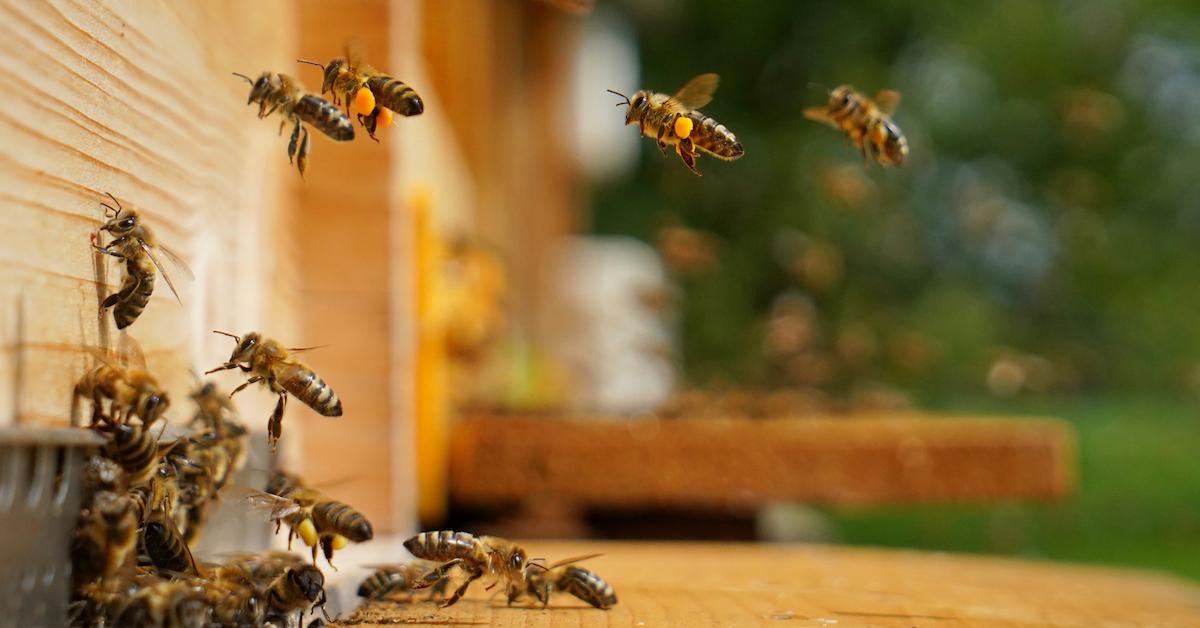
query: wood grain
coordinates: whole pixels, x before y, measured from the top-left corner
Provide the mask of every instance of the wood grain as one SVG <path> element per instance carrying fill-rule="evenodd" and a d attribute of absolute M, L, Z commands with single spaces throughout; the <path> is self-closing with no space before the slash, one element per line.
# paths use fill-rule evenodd
<path fill-rule="evenodd" d="M 614 586 L 619 604 L 607 611 L 596 610 L 569 596 L 559 594 L 546 612 L 536 608 L 506 608 L 501 598 L 492 599 L 476 584 L 465 600 L 445 610 L 426 602 L 416 604 L 376 603 L 349 617 L 350 621 L 369 620 L 361 625 L 480 625 L 518 627 L 628 627 L 767 626 L 858 627 L 1058 626 L 1082 628 L 1100 626 L 1200 626 L 1200 586 L 1156 573 L 1015 560 L 902 551 L 793 545 L 647 544 L 590 542 L 568 543 L 526 542 L 529 554 L 550 560 L 601 551 L 605 554 L 584 564 Z"/>
<path fill-rule="evenodd" d="M 468 418 L 456 425 L 451 454 L 452 498 L 466 505 L 495 506 L 528 500 L 570 504 L 582 507 L 638 508 L 643 507 L 754 507 L 774 499 L 843 504 L 1058 498 L 1074 487 L 1074 433 L 1067 423 L 1050 419 L 974 419 L 907 415 L 765 420 L 722 419 L 582 418 L 497 416 Z"/>
<path fill-rule="evenodd" d="M 168 268 L 182 292 L 182 308 L 161 281 L 143 315 L 128 330 L 175 402 L 168 417 L 190 417 L 185 398 L 194 384 L 190 369 L 214 365 L 228 356 L 229 346 L 208 330 L 287 327 L 292 305 L 277 275 L 278 251 L 287 244 L 269 235 L 277 232 L 287 190 L 281 183 L 283 148 L 245 105 L 246 85 L 229 74 L 292 62 L 296 25 L 288 2 L 157 3 L 1 0 L 0 9 L 0 177 L 0 213 L 5 217 L 6 235 L 0 248 L 0 423 L 67 424 L 72 384 L 94 362 L 93 351 L 113 347 L 119 337 L 109 317 L 98 317 L 98 301 L 118 286 L 123 271 L 111 257 L 99 265 L 88 244 L 102 217 L 100 202 L 108 191 L 139 212 L 164 243 L 181 253 L 197 276 L 190 283 L 178 269 Z M 246 410 L 268 407 L 249 399 Z"/>

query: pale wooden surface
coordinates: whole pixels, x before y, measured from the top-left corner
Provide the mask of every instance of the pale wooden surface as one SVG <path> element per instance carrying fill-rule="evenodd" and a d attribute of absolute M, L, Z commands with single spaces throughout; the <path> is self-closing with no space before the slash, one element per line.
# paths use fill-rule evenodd
<path fill-rule="evenodd" d="M 68 420 L 72 384 L 93 362 L 87 347 L 114 346 L 117 336 L 111 317 L 97 318 L 98 301 L 121 282 L 117 260 L 105 258 L 106 273 L 97 272 L 88 239 L 103 217 L 99 204 L 106 190 L 139 211 L 164 243 L 182 254 L 197 276 L 190 283 L 178 269 L 168 268 L 181 290 L 182 308 L 160 280 L 146 311 L 126 332 L 141 344 L 150 367 L 167 387 L 174 403 L 166 416 L 178 420 L 191 415 L 186 396 L 195 383 L 188 369 L 215 365 L 229 356 L 229 339 L 214 337 L 208 330 L 262 328 L 287 333 L 293 307 L 277 254 L 288 246 L 283 207 L 288 190 L 280 184 L 286 163 L 280 141 L 245 105 L 248 85 L 229 74 L 291 63 L 296 27 L 288 2 L 93 2 L 0 0 L 0 177 L 0 212 L 6 224 L 0 252 L 0 424 L 64 425 Z M 269 411 L 267 403 L 245 400 L 242 412 Z"/>
<path fill-rule="evenodd" d="M 453 498 L 463 504 L 489 506 L 518 502 L 545 502 L 586 507 L 753 507 L 775 499 L 844 504 L 1058 498 L 1074 487 L 1074 432 L 1066 422 L 1050 419 L 979 419 L 896 414 L 885 416 L 822 417 L 778 420 L 610 418 L 577 419 L 498 416 L 468 418 L 455 425 L 451 459 Z"/>
<path fill-rule="evenodd" d="M 525 544 L 531 555 L 554 559 L 601 551 L 605 555 L 585 563 L 614 587 L 619 603 L 609 611 L 596 610 L 568 595 L 557 596 L 547 612 L 536 608 L 506 608 L 501 598 L 492 599 L 476 584 L 466 600 L 446 610 L 425 602 L 412 605 L 380 603 L 364 611 L 403 625 L 477 625 L 535 627 L 628 627 L 771 626 L 858 627 L 1055 626 L 1085 628 L 1104 626 L 1200 626 L 1200 588 L 1194 583 L 1156 573 L 1061 564 L 917 552 L 793 545 L 639 544 L 592 542 L 567 543 L 533 542 Z"/>

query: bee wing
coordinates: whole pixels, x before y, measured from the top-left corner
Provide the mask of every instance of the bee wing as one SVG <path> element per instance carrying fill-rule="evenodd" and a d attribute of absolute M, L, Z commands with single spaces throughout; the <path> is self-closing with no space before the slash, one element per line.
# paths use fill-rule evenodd
<path fill-rule="evenodd" d="M 687 82 L 663 105 L 685 111 L 698 109 L 710 103 L 719 83 L 719 75 L 712 73 L 706 73 L 697 76 Z"/>
<path fill-rule="evenodd" d="M 195 278 L 194 274 L 187 263 L 176 252 L 169 248 L 161 245 L 156 247 L 178 268 L 186 275 L 189 280 L 194 280 Z"/>
<path fill-rule="evenodd" d="M 885 115 L 892 115 L 900 102 L 901 96 L 900 92 L 894 90 L 886 89 L 878 92 L 874 98 L 874 102 Z"/>
<path fill-rule="evenodd" d="M 254 510 L 268 515 L 270 519 L 280 519 L 300 511 L 301 507 L 297 501 L 280 497 L 250 488 L 236 488 L 231 487 L 221 490 L 222 493 L 230 492 L 234 495 L 238 495 L 237 499 Z"/>
<path fill-rule="evenodd" d="M 164 266 L 159 260 L 154 252 L 154 249 L 144 242 L 139 240 L 139 245 L 142 249 L 149 257 L 159 272 L 167 282 L 168 286 L 178 302 L 182 305 L 182 301 L 173 282 L 170 277 L 166 272 Z"/>
<path fill-rule="evenodd" d="M 357 68 L 364 64 L 365 58 L 365 45 L 360 37 L 352 36 L 347 39 L 345 46 L 345 55 L 348 62 L 352 67 Z"/>
<path fill-rule="evenodd" d="M 296 348 L 288 348 L 289 352 L 297 353 L 307 351 L 328 347 L 330 345 L 319 345 L 317 346 L 304 347 Z"/>
<path fill-rule="evenodd" d="M 810 107 L 803 110 L 803 114 L 806 118 L 829 125 L 835 128 L 837 128 L 836 122 L 829 116 L 826 107 Z"/>
<path fill-rule="evenodd" d="M 576 556 L 560 560 L 550 565 L 548 569 L 553 569 L 560 566 L 571 564 L 598 557 L 604 555 L 601 553 L 593 553 L 584 555 Z"/>
<path fill-rule="evenodd" d="M 144 353 L 140 345 L 133 337 L 126 333 L 121 333 L 118 339 L 117 348 L 117 354 L 121 364 L 135 368 L 143 371 L 148 370 Z"/>

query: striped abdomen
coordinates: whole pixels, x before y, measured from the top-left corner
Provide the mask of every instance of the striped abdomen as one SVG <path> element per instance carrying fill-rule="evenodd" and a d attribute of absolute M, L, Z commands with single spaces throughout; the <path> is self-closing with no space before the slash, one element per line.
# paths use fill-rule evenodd
<path fill-rule="evenodd" d="M 145 308 L 154 290 L 156 276 L 156 272 L 152 261 L 145 252 L 139 250 L 126 258 L 126 275 L 122 285 L 121 292 L 130 291 L 127 297 L 116 302 L 116 306 L 114 310 L 114 320 L 118 329 L 124 329 L 133 323 L 140 315 Z M 118 295 L 111 295 L 110 299 Z"/>
<path fill-rule="evenodd" d="M 354 135 L 352 122 L 341 110 L 323 98 L 310 94 L 306 94 L 298 99 L 293 109 L 293 113 L 302 120 L 333 139 L 339 141 L 348 141 L 353 139 Z"/>
<path fill-rule="evenodd" d="M 410 590 L 410 583 L 403 568 L 384 567 L 377 570 L 361 583 L 357 591 L 358 596 L 370 599 L 379 599 L 397 593 L 405 592 Z"/>
<path fill-rule="evenodd" d="M 154 471 L 158 458 L 158 441 L 152 434 L 141 427 L 122 424 L 115 427 L 103 449 L 103 454 L 117 463 L 126 471 L 130 484 L 137 484 L 148 478 Z"/>
<path fill-rule="evenodd" d="M 142 540 L 146 553 L 155 567 L 176 573 L 197 575 L 197 570 L 191 554 L 184 540 L 175 527 L 164 521 L 151 521 L 145 525 L 142 531 Z"/>
<path fill-rule="evenodd" d="M 446 561 L 458 558 L 467 558 L 473 555 L 477 544 L 476 538 L 469 533 L 445 530 L 432 532 L 423 532 L 405 541 L 404 545 L 407 550 L 418 558 L 437 561 Z"/>
<path fill-rule="evenodd" d="M 698 111 L 691 111 L 687 115 L 693 122 L 693 129 L 689 137 L 697 148 L 715 157 L 726 160 L 733 160 L 741 157 L 744 153 L 742 146 L 733 133 L 728 130 L 724 125 Z"/>
<path fill-rule="evenodd" d="M 422 100 L 415 90 L 406 84 L 392 77 L 383 75 L 371 76 L 367 81 L 367 86 L 375 97 L 377 105 L 384 107 L 404 116 L 414 116 L 423 113 L 424 107 Z"/>
<path fill-rule="evenodd" d="M 288 371 L 279 380 L 280 385 L 286 390 L 311 408 L 324 416 L 342 416 L 342 406 L 340 400 L 333 389 L 329 386 L 310 369 L 297 363 L 293 363 L 288 366 Z"/>
<path fill-rule="evenodd" d="M 370 540 L 373 536 L 372 526 L 364 515 L 348 505 L 337 501 L 323 501 L 314 505 L 312 511 L 313 524 L 320 534 L 339 534 L 354 542 L 358 543 Z"/>
<path fill-rule="evenodd" d="M 556 586 L 561 590 L 567 592 L 597 608 L 606 609 L 616 604 L 617 599 L 612 587 L 597 575 L 589 570 L 577 567 L 567 567 Z"/>

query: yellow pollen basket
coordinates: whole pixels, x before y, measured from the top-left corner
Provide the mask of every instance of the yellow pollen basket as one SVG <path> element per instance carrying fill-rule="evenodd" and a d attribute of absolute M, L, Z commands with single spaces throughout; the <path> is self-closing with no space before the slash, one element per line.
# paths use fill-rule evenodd
<path fill-rule="evenodd" d="M 375 97 L 368 87 L 361 87 L 355 95 L 354 106 L 357 112 L 365 116 L 371 114 L 375 106 Z"/>
<path fill-rule="evenodd" d="M 332 537 L 332 548 L 335 550 L 339 550 L 347 546 L 349 542 L 347 538 L 339 534 L 334 534 Z"/>
<path fill-rule="evenodd" d="M 296 526 L 295 530 L 306 545 L 310 547 L 315 546 L 318 541 L 318 535 L 314 525 L 311 519 L 307 518 Z"/>
<path fill-rule="evenodd" d="M 693 129 L 693 122 L 690 118 L 683 116 L 675 118 L 674 125 L 674 132 L 677 137 L 681 139 L 687 139 L 690 135 Z"/>
<path fill-rule="evenodd" d="M 386 128 L 392 124 L 393 118 L 392 112 L 389 109 L 381 108 L 376 119 L 376 129 L 382 129 Z"/>

